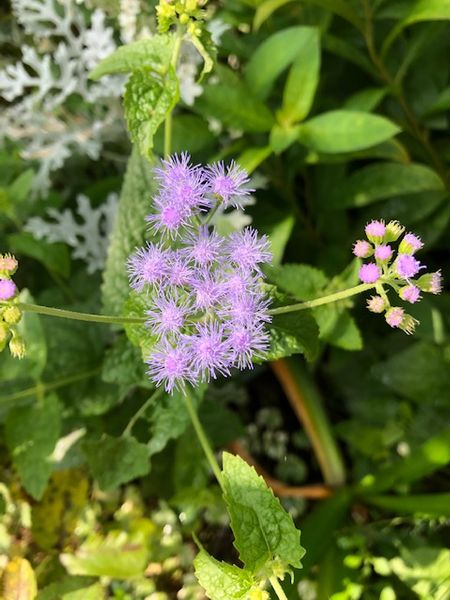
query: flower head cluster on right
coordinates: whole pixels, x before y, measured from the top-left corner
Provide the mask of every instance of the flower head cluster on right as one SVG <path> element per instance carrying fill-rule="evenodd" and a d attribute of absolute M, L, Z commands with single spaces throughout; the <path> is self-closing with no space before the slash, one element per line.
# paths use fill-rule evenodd
<path fill-rule="evenodd" d="M 168 158 L 154 173 L 160 185 L 158 194 L 153 199 L 153 212 L 146 217 L 153 234 L 159 241 L 149 243 L 135 252 L 128 260 L 128 270 L 131 287 L 144 299 L 146 306 L 146 325 L 150 339 L 154 342 L 146 360 L 150 378 L 157 385 L 163 385 L 168 392 L 214 379 L 219 375 L 228 376 L 231 368 L 252 368 L 254 359 L 262 359 L 268 347 L 269 336 L 264 325 L 271 319 L 268 309 L 269 301 L 261 284 L 262 276 L 260 264 L 270 262 L 272 257 L 267 236 L 259 236 L 255 229 L 249 227 L 222 237 L 209 223 L 217 207 L 240 207 L 250 192 L 247 174 L 233 162 L 227 167 L 222 163 L 204 166 L 191 166 L 189 154 Z"/>
<path fill-rule="evenodd" d="M 385 290 L 383 284 L 390 286 L 404 302 L 413 304 L 421 300 L 421 292 L 439 294 L 442 289 L 442 277 L 440 271 L 429 273 L 420 273 L 427 268 L 415 256 L 416 252 L 422 249 L 423 243 L 417 235 L 409 232 L 405 234 L 405 228 L 397 221 L 391 221 L 386 224 L 381 220 L 373 220 L 365 226 L 366 240 L 358 240 L 353 247 L 353 254 L 357 257 L 363 259 L 372 259 L 360 266 L 359 277 L 362 282 L 368 284 L 374 284 L 377 294 L 368 299 L 368 309 L 375 313 L 384 313 L 386 322 L 393 328 L 400 328 L 408 334 L 413 333 L 418 321 L 406 312 L 402 306 L 392 306 Z M 392 244 L 398 242 L 397 251 Z"/>

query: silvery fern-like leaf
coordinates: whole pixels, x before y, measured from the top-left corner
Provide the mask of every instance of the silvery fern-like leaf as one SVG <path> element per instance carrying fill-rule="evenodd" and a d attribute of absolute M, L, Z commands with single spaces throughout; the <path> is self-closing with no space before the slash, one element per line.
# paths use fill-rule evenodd
<path fill-rule="evenodd" d="M 112 229 L 118 203 L 118 194 L 110 193 L 105 202 L 96 208 L 92 207 L 89 198 L 81 194 L 77 196 L 77 207 L 76 212 L 66 209 L 60 212 L 55 209 L 48 209 L 49 220 L 45 220 L 39 217 L 31 217 L 24 228 L 38 239 L 44 239 L 49 242 L 64 242 L 73 248 L 72 259 L 80 259 L 87 263 L 87 273 L 92 273 L 103 268 L 106 258 L 109 235 Z"/>
<path fill-rule="evenodd" d="M 60 2 L 56 0 L 12 0 L 12 6 L 14 15 L 17 20 L 24 28 L 27 33 L 34 36 L 56 36 L 70 39 L 73 35 L 74 26 L 79 26 L 81 20 L 78 11 L 74 10 L 70 2 Z"/>

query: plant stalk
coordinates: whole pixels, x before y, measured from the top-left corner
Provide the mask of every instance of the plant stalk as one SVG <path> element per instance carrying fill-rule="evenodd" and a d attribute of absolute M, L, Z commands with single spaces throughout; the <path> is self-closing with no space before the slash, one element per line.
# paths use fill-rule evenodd
<path fill-rule="evenodd" d="M 164 157 L 167 159 L 171 153 L 172 145 L 172 117 L 173 109 L 169 111 L 166 117 L 164 127 Z M 173 52 L 170 64 L 175 70 L 176 68 L 180 52 L 181 45 L 182 41 L 182 33 L 178 32 L 175 38 Z"/>
<path fill-rule="evenodd" d="M 162 387 L 158 387 L 154 392 L 142 405 L 138 410 L 133 416 L 128 423 L 122 434 L 123 437 L 130 435 L 134 426 L 139 419 L 145 412 L 148 407 L 161 395 L 163 391 L 164 391 Z"/>
<path fill-rule="evenodd" d="M 271 582 L 272 587 L 276 594 L 279 599 L 280 600 L 288 600 L 278 580 L 275 576 L 273 576 L 269 578 L 270 584 Z"/>

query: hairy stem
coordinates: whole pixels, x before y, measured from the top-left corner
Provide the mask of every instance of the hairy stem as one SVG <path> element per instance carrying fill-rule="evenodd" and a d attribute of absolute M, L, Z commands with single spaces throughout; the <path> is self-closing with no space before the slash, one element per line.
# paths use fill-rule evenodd
<path fill-rule="evenodd" d="M 185 404 L 191 419 L 195 431 L 201 446 L 217 480 L 223 491 L 223 481 L 221 471 L 209 441 L 199 419 L 197 412 L 192 401 L 192 397 L 186 388 L 183 395 Z"/>
<path fill-rule="evenodd" d="M 163 391 L 162 387 L 156 389 L 152 395 L 147 399 L 133 416 L 128 423 L 121 436 L 127 436 L 131 434 L 133 428 L 136 423 L 143 415 L 148 407 L 155 402 L 156 399 L 161 395 Z"/>
<path fill-rule="evenodd" d="M 269 313 L 273 315 L 282 314 L 313 308 L 338 301 L 358 294 L 371 289 L 375 288 L 375 284 L 361 284 L 354 287 L 312 300 L 276 308 L 270 310 Z"/>
<path fill-rule="evenodd" d="M 171 154 L 172 142 L 172 118 L 173 108 L 167 115 L 165 120 L 164 131 L 164 157 L 167 158 Z M 181 47 L 182 39 L 182 33 L 178 32 L 175 38 L 173 51 L 171 60 L 170 65 L 175 69 L 176 69 Z"/>
<path fill-rule="evenodd" d="M 27 303 L 17 303 L 16 307 L 25 312 L 30 312 L 52 317 L 63 318 L 74 320 L 107 324 L 137 324 L 144 323 L 147 319 L 140 317 L 133 317 L 119 316 L 105 315 L 86 313 L 49 307 Z"/>
<path fill-rule="evenodd" d="M 278 580 L 275 576 L 273 576 L 269 578 L 270 584 L 271 582 L 272 587 L 276 594 L 279 599 L 280 600 L 288 600 Z"/>

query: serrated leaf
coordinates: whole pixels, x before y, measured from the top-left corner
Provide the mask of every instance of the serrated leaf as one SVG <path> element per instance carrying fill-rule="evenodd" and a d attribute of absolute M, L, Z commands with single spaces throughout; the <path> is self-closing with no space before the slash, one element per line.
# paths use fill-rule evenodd
<path fill-rule="evenodd" d="M 374 146 L 392 137 L 401 130 L 398 126 L 384 117 L 367 113 L 355 111 L 336 110 L 321 114 L 299 125 L 299 138 L 300 142 L 313 150 L 329 154 L 355 151 Z"/>
<path fill-rule="evenodd" d="M 301 311 L 284 314 L 275 315 L 269 327 L 270 339 L 270 348 L 266 359 L 270 361 L 300 353 L 305 355 L 308 360 L 314 360 L 318 353 L 319 349 L 319 330 L 315 321 L 310 312 L 305 310 Z"/>
<path fill-rule="evenodd" d="M 195 574 L 201 586 L 205 589 L 207 596 L 211 600 L 246 600 L 253 585 L 253 579 L 252 574 L 245 570 L 233 565 L 218 561 L 209 555 L 205 550 L 201 550 L 197 555 L 194 561 Z"/>
<path fill-rule="evenodd" d="M 53 394 L 38 402 L 32 406 L 18 407 L 9 412 L 5 425 L 5 441 L 12 458 L 13 463 L 18 472 L 24 487 L 30 495 L 37 500 L 41 499 L 52 470 L 51 455 L 59 438 L 60 430 L 61 411 L 57 396 Z"/>
<path fill-rule="evenodd" d="M 247 569 L 253 572 L 257 572 L 271 561 L 279 561 L 287 572 L 290 566 L 297 568 L 301 568 L 301 559 L 306 552 L 300 544 L 300 532 L 295 526 L 291 517 L 283 508 L 280 502 L 256 471 L 241 458 L 225 452 L 223 456 L 223 478 L 224 494 L 231 520 L 231 525 L 235 538 L 235 545 L 239 552 L 240 558 Z"/>
<path fill-rule="evenodd" d="M 142 360 L 142 356 L 138 349 L 130 343 L 131 342 L 123 335 L 117 338 L 113 346 L 106 351 L 102 371 L 102 378 L 105 382 L 118 385 L 122 392 L 131 388 L 137 385 L 148 388 L 153 387 L 149 379 L 145 373 L 145 368 Z"/>
<path fill-rule="evenodd" d="M 178 81 L 175 70 L 171 65 L 163 79 L 155 78 L 149 68 L 143 68 L 133 71 L 125 87 L 124 100 L 125 117 L 131 138 L 139 147 L 142 154 L 147 157 L 153 147 L 153 139 L 157 130 L 178 101 L 179 96 Z"/>
<path fill-rule="evenodd" d="M 90 471 L 103 491 L 110 491 L 129 481 L 147 474 L 150 468 L 148 456 L 147 446 L 138 442 L 134 437 L 122 437 L 116 438 L 105 434 L 99 440 L 88 440 L 83 443 L 83 449 Z"/>
<path fill-rule="evenodd" d="M 174 35 L 158 34 L 154 34 L 149 38 L 143 39 L 121 47 L 100 62 L 91 72 L 89 76 L 91 80 L 98 80 L 103 76 L 118 73 L 128 73 L 140 68 L 147 67 L 158 74 L 162 74 L 170 63 L 175 39 Z"/>
<path fill-rule="evenodd" d="M 328 283 L 328 279 L 322 271 L 309 265 L 291 263 L 293 264 L 286 263 L 281 266 L 271 267 L 267 270 L 269 281 L 296 299 L 300 301 L 315 299 Z"/>
<path fill-rule="evenodd" d="M 3 573 L 1 581 L 1 596 L 2 600 L 35 600 L 37 592 L 37 586 L 35 574 L 29 562 L 23 558 L 17 557 L 8 562 Z"/>
<path fill-rule="evenodd" d="M 102 290 L 104 313 L 122 314 L 123 305 L 130 292 L 126 268 L 126 262 L 131 253 L 139 246 L 144 245 L 146 226 L 145 216 L 150 212 L 150 199 L 156 191 L 156 184 L 151 174 L 156 162 L 149 162 L 143 158 L 135 147 L 129 161 L 121 195 L 118 211 L 110 240 Z"/>
<path fill-rule="evenodd" d="M 353 172 L 344 185 L 339 187 L 331 198 L 332 205 L 340 208 L 365 206 L 371 203 L 384 199 L 405 194 L 412 194 L 427 191 L 439 191 L 444 189 L 444 184 L 437 174 L 427 166 L 418 164 L 378 163 L 369 165 Z"/>

